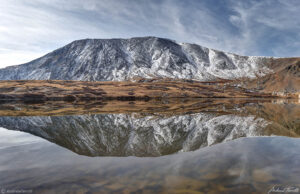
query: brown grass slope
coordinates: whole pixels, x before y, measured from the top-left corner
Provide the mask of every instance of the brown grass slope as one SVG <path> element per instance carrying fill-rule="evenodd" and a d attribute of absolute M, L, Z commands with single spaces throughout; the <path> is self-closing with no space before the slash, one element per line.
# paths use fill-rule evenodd
<path fill-rule="evenodd" d="M 280 58 L 276 59 L 271 59 L 267 64 L 272 71 L 274 72 L 263 77 L 248 81 L 246 85 L 247 88 L 252 88 L 252 89 L 256 88 L 260 90 L 261 91 L 268 93 L 273 92 L 288 94 L 294 93 L 295 94 L 300 94 L 300 58 Z"/>
<path fill-rule="evenodd" d="M 270 93 L 254 92 L 246 89 L 221 82 L 209 83 L 174 81 L 168 81 L 160 80 L 156 81 L 138 82 L 97 82 L 75 81 L 49 80 L 26 80 L 28 81 L 21 80 L 19 81 L 0 81 L 0 100 L 36 100 L 40 101 L 55 100 L 78 101 L 82 100 L 101 99 L 135 100 L 138 99 L 165 98 L 238 98 L 261 97 L 275 97 Z"/>

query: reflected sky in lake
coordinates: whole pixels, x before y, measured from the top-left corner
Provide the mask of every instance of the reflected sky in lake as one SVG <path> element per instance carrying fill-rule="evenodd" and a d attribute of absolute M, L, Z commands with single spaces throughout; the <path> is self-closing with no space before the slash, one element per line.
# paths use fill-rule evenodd
<path fill-rule="evenodd" d="M 101 114 L 61 116 L 4 116 L 0 117 L 0 126 L 6 128 L 0 128 L 0 187 L 7 189 L 32 189 L 36 193 L 43 193 L 54 192 L 63 193 L 67 192 L 82 193 L 88 192 L 95 193 L 188 193 L 196 192 L 209 193 L 266 193 L 274 186 L 279 185 L 288 186 L 292 185 L 300 187 L 300 157 L 299 124 L 299 104 L 285 104 L 263 103 L 249 106 L 239 107 L 239 111 L 200 112 L 179 114 L 141 114 L 135 113 Z"/>

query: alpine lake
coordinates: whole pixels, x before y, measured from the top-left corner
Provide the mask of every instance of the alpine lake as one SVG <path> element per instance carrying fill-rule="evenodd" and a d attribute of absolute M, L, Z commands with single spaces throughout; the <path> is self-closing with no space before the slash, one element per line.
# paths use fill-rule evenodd
<path fill-rule="evenodd" d="M 199 98 L 193 99 L 119 101 L 59 102 L 28 103 L 20 102 L 1 102 L 0 107 L 0 193 L 190 193 L 300 193 L 300 100 L 262 99 Z"/>

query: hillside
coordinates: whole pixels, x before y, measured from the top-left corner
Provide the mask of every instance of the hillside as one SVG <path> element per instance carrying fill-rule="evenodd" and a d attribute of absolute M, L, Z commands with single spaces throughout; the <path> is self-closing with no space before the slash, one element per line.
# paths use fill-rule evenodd
<path fill-rule="evenodd" d="M 187 81 L 194 82 L 205 82 L 223 83 L 227 82 L 229 86 L 235 87 L 239 91 L 250 91 L 254 93 L 268 94 L 272 92 L 274 96 L 295 97 L 299 96 L 300 88 L 300 58 L 287 58 L 255 57 L 241 56 L 203 47 L 195 44 L 180 43 L 167 39 L 153 37 L 141 37 L 143 38 L 120 39 L 93 39 L 77 40 L 42 57 L 25 64 L 0 69 L 0 80 L 62 80 L 85 81 L 113 81 L 137 83 L 148 82 L 152 80 L 160 80 L 161 84 L 172 80 L 177 83 L 186 84 Z M 198 97 L 218 96 L 211 94 L 200 95 L 198 94 L 208 92 L 205 88 L 203 92 L 197 92 Z M 225 93 L 222 97 L 228 97 Z M 218 92 L 221 92 L 220 87 Z M 173 94 L 177 96 L 180 94 Z"/>
<path fill-rule="evenodd" d="M 141 37 L 143 38 L 120 39 L 88 39 L 75 41 L 44 56 L 28 63 L 16 66 L 8 67 L 0 70 L 0 80 L 69 80 L 92 81 L 124 81 L 133 80 L 136 78 L 145 78 L 149 79 L 158 78 L 183 79 L 190 79 L 200 81 L 214 81 L 222 79 L 235 79 L 243 77 L 254 78 L 256 74 L 261 76 L 267 74 L 272 70 L 264 65 L 269 58 L 259 57 L 251 57 L 241 56 L 206 48 L 195 44 L 181 43 L 166 39 L 153 37 Z"/>
<path fill-rule="evenodd" d="M 275 70 L 271 73 L 261 77 L 256 78 L 258 79 L 249 80 L 247 84 L 246 83 L 247 88 L 258 88 L 262 91 L 267 92 L 275 92 L 283 94 L 286 93 L 295 93 L 300 92 L 300 58 L 281 58 L 279 59 L 271 60 L 269 64 L 271 69 Z"/>

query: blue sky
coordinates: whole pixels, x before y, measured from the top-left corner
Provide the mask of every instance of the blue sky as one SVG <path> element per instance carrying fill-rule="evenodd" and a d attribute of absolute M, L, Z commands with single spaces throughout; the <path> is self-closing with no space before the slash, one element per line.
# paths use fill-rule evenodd
<path fill-rule="evenodd" d="M 181 42 L 195 43 L 208 47 L 244 55 L 275 56 L 279 57 L 290 56 L 300 56 L 300 0 L 294 0 L 218 0 L 109 0 L 0 0 L 0 67 L 28 62 L 68 43 L 76 39 L 91 38 L 125 38 L 143 36 L 155 36 L 168 38 Z"/>

